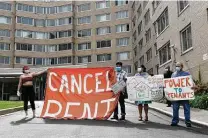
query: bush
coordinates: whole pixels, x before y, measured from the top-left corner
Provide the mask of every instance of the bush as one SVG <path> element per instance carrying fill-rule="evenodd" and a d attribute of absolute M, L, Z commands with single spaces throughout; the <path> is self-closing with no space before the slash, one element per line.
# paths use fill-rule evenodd
<path fill-rule="evenodd" d="M 191 101 L 190 102 L 191 107 L 195 108 L 206 109 L 208 110 L 208 83 L 204 84 L 197 82 L 195 82 L 198 87 L 197 91 L 195 93 L 195 99 Z"/>

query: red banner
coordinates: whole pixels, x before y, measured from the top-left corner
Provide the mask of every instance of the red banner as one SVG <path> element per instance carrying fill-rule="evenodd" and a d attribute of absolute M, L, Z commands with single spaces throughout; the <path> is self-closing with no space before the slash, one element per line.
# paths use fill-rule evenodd
<path fill-rule="evenodd" d="M 116 81 L 115 73 L 114 69 L 110 67 L 104 68 L 73 68 L 75 69 L 67 68 L 54 68 L 48 70 L 47 83 L 46 91 L 45 100 L 42 112 L 40 116 L 44 118 L 67 119 L 108 119 L 113 112 L 117 104 L 118 100 L 118 95 L 114 95 L 112 91 L 111 92 L 111 87 Z"/>

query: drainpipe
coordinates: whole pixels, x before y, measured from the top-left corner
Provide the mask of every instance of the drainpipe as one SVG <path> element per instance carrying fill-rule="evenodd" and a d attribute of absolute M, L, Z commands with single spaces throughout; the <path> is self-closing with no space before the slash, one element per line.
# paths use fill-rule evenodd
<path fill-rule="evenodd" d="M 13 69 L 15 66 L 15 38 L 16 24 L 16 1 L 13 1 L 12 4 L 12 21 L 11 26 L 12 24 L 11 29 L 12 27 L 11 32 L 10 39 L 11 43 L 10 44 L 10 48 L 12 52 L 11 63 Z"/>

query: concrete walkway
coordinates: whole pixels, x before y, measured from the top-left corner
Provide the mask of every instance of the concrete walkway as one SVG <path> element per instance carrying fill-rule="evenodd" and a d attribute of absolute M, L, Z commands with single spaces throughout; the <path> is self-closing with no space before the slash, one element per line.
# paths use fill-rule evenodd
<path fill-rule="evenodd" d="M 194 123 L 198 125 L 200 125 L 208 127 L 208 110 L 204 110 L 200 109 L 191 108 L 191 119 L 192 123 Z M 169 116 L 172 116 L 172 107 L 165 107 L 167 106 L 166 104 L 153 102 L 152 104 L 149 104 L 150 109 L 154 110 Z M 184 111 L 182 106 L 179 110 L 179 115 L 181 120 L 182 120 L 186 119 L 184 117 Z M 129 101 L 131 100 L 126 99 L 126 102 L 129 103 L 134 104 L 134 101 Z"/>

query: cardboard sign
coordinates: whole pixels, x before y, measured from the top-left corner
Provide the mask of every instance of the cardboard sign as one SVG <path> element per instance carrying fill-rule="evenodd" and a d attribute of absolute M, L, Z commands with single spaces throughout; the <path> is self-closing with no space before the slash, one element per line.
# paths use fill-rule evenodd
<path fill-rule="evenodd" d="M 164 76 L 162 75 L 155 75 L 151 77 L 146 78 L 148 79 L 148 85 L 150 86 L 151 90 L 151 97 L 152 101 L 158 101 L 162 99 L 164 97 L 163 94 L 164 83 L 163 82 Z"/>
<path fill-rule="evenodd" d="M 187 76 L 183 77 L 179 77 L 167 79 L 164 79 L 164 84 L 165 90 L 164 88 L 166 98 L 171 101 L 186 100 L 191 100 L 195 98 L 194 93 L 195 92 L 191 89 L 194 85 L 193 81 L 191 76 Z"/>
<path fill-rule="evenodd" d="M 41 115 L 41 117 L 45 118 L 66 119 L 100 119 L 104 120 L 109 118 L 117 105 L 118 99 L 118 95 L 114 95 L 111 91 L 112 84 L 115 84 L 116 80 L 114 68 L 81 68 L 77 69 L 67 68 L 54 68 L 48 70 L 46 93 L 45 101 Z"/>
<path fill-rule="evenodd" d="M 128 77 L 127 80 L 127 88 L 128 94 L 129 96 L 128 95 L 129 100 L 136 101 L 151 101 L 151 89 L 148 83 L 148 80 L 140 76 L 136 76 L 132 77 Z"/>
<path fill-rule="evenodd" d="M 125 84 L 124 80 L 120 80 L 120 81 L 116 83 L 112 86 L 112 91 L 113 89 L 114 94 L 116 94 L 120 92 L 126 87 L 126 82 Z"/>

